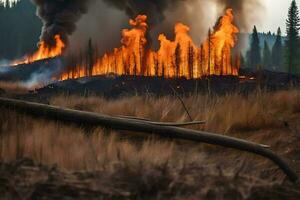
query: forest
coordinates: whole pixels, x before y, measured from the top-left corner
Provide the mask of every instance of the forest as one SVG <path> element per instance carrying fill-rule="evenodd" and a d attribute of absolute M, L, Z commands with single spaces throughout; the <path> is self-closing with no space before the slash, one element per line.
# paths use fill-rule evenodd
<path fill-rule="evenodd" d="M 299 45 L 292 45 L 292 50 L 289 50 L 288 46 L 292 44 L 297 44 L 299 39 L 299 30 L 295 26 L 299 25 L 299 21 L 292 16 L 296 14 L 298 9 L 291 7 L 289 13 L 288 30 L 281 30 L 280 26 L 276 32 L 261 33 L 255 26 L 252 33 L 240 33 L 238 37 L 241 40 L 247 40 L 247 45 L 241 49 L 237 50 L 242 52 L 241 65 L 242 68 L 248 68 L 253 70 L 262 69 L 273 71 L 278 71 L 295 73 L 299 73 L 299 69 L 295 69 L 295 65 L 299 66 L 299 50 L 294 50 L 299 48 Z M 0 52 L 0 60 L 10 60 L 22 57 L 35 51 L 38 43 L 41 32 L 42 23 L 36 14 L 36 9 L 30 0 L 23 0 L 17 4 L 12 8 L 4 7 L 0 7 L 0 26 L 3 31 L 0 32 L 0 41 L 1 45 Z M 288 54 L 294 54 L 289 56 L 297 57 L 292 62 L 294 67 L 288 67 L 287 61 Z M 10 25 L 14 23 L 14 27 Z"/>
<path fill-rule="evenodd" d="M 250 18 L 249 11 L 267 0 L 251 0 L 251 6 L 244 0 L 214 0 L 210 1 L 190 0 L 104 0 L 99 9 L 106 10 L 108 5 L 122 14 L 123 24 L 116 25 L 107 19 L 122 38 L 111 50 L 99 51 L 101 45 L 84 30 L 86 41 L 78 41 L 71 38 L 78 29 L 75 28 L 88 12 L 88 6 L 93 6 L 92 1 L 82 0 L 22 0 L 18 1 L 0 0 L 0 124 L 0 200 L 54 199 L 71 200 L 93 199 L 114 200 L 256 200 L 300 200 L 300 12 L 296 0 L 292 0 L 286 5 L 285 14 L 286 26 L 263 32 L 258 24 L 248 22 L 249 32 L 241 32 L 243 20 Z M 174 38 L 164 29 L 160 30 L 158 38 L 159 48 L 153 49 L 149 34 L 156 22 L 168 18 L 164 15 L 169 5 L 181 12 L 171 16 L 179 17 L 185 9 L 195 6 L 195 2 L 213 2 L 223 10 L 212 19 L 211 28 L 203 28 L 203 42 L 194 42 L 190 29 L 196 28 L 184 21 L 169 25 L 174 28 Z M 82 44 L 82 49 L 71 46 L 73 42 Z M 72 47 L 76 52 L 68 52 Z M 98 36 L 99 29 L 94 34 Z"/>

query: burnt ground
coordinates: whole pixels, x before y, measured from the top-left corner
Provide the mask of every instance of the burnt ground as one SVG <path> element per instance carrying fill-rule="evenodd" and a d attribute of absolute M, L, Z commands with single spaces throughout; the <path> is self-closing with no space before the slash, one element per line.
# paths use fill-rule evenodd
<path fill-rule="evenodd" d="M 158 77 L 131 76 L 127 75 L 121 76 L 108 75 L 83 78 L 58 82 L 53 83 L 35 90 L 31 90 L 29 94 L 18 96 L 20 98 L 35 101 L 48 102 L 51 97 L 56 96 L 60 94 L 73 95 L 88 96 L 92 95 L 101 96 L 108 98 L 116 98 L 125 96 L 140 95 L 152 95 L 157 96 L 174 95 L 174 89 L 178 95 L 187 96 L 197 94 L 205 94 L 209 93 L 215 95 L 223 95 L 233 93 L 241 93 L 246 95 L 253 92 L 259 88 L 268 91 L 286 90 L 292 87 L 297 88 L 300 86 L 300 76 L 289 76 L 285 73 L 273 72 L 268 71 L 256 72 L 244 71 L 240 77 L 230 76 L 213 76 L 197 79 L 189 80 L 185 78 L 177 78 L 177 79 Z"/>
<path fill-rule="evenodd" d="M 59 169 L 55 166 L 45 166 L 35 163 L 29 159 L 24 159 L 9 163 L 0 163 L 0 198 L 5 199 L 94 199 L 176 199 L 230 199 L 234 200 L 247 199 L 251 200 L 264 199 L 280 200 L 283 199 L 300 199 L 300 185 L 294 185 L 287 183 L 282 185 L 272 184 L 253 178 L 238 175 L 232 176 L 223 175 L 222 172 L 215 174 L 210 174 L 204 167 L 188 166 L 180 172 L 182 180 L 193 177 L 193 185 L 190 185 L 180 179 L 176 180 L 172 179 L 172 171 L 166 168 L 160 168 L 154 169 L 149 173 L 145 173 L 141 171 L 128 171 L 127 169 L 121 168 L 111 174 L 103 171 L 85 172 L 66 172 Z"/>
<path fill-rule="evenodd" d="M 179 173 L 167 168 L 157 168 L 146 174 L 142 171 L 130 171 L 122 166 L 109 175 L 107 171 L 75 172 L 68 172 L 53 166 L 45 166 L 28 159 L 24 159 L 6 163 L 0 161 L 0 199 L 128 199 L 174 199 L 175 195 L 179 199 L 279 199 L 300 199 L 300 186 L 286 181 L 282 184 L 271 183 L 252 177 L 236 174 L 232 176 L 224 175 L 221 170 L 217 173 L 209 173 L 209 169 L 198 166 L 188 166 L 180 172 L 180 179 L 174 179 L 173 175 Z M 298 76 L 289 76 L 283 73 L 264 71 L 257 73 L 249 71 L 245 71 L 240 74 L 246 77 L 240 78 L 230 76 L 224 77 L 213 76 L 198 80 L 176 79 L 168 79 L 160 77 L 111 76 L 101 76 L 58 82 L 32 91 L 28 94 L 17 94 L 12 97 L 41 102 L 48 102 L 50 98 L 59 94 L 82 95 L 86 96 L 97 95 L 109 98 L 116 98 L 121 96 L 142 95 L 148 94 L 160 96 L 174 94 L 173 88 L 180 95 L 208 93 L 220 95 L 236 92 L 246 94 L 250 93 L 259 87 L 268 91 L 284 90 L 292 87 L 299 87 L 300 81 Z M 23 73 L 32 73 L 24 68 L 16 77 L 14 73 L 0 77 L 0 80 L 9 80 L 14 77 L 16 81 L 21 78 Z M 180 181 L 193 178 L 193 185 Z M 300 156 L 298 150 L 294 148 L 298 153 L 294 154 L 293 159 Z M 6 97 L 6 92 L 2 89 L 2 95 Z"/>
<path fill-rule="evenodd" d="M 250 69 L 242 69 L 240 72 L 240 77 L 230 76 L 212 76 L 199 79 L 188 80 L 184 78 L 175 78 L 177 79 L 158 77 L 150 77 L 123 75 L 125 76 L 106 75 L 69 80 L 49 84 L 54 77 L 58 77 L 64 69 L 65 63 L 64 58 L 58 58 L 42 60 L 29 64 L 23 64 L 13 67 L 0 67 L 0 81 L 20 82 L 30 86 L 35 86 L 35 83 L 38 83 L 38 89 L 30 91 L 31 94 L 19 97 L 31 100 L 37 100 L 45 102 L 53 96 L 60 94 L 80 95 L 84 96 L 92 94 L 109 98 L 116 98 L 122 96 L 126 96 L 152 94 L 159 96 L 168 95 L 173 95 L 175 89 L 178 94 L 185 95 L 204 93 L 208 93 L 220 95 L 236 92 L 246 94 L 250 93 L 259 87 L 260 88 L 270 91 L 282 90 L 287 89 L 292 86 L 295 87 L 300 87 L 300 76 L 296 75 L 289 76 L 287 73 L 267 71 L 266 70 L 257 72 Z M 46 85 L 42 87 L 39 85 Z"/>
<path fill-rule="evenodd" d="M 37 163 L 30 159 L 23 159 L 11 162 L 0 162 L 0 199 L 114 199 L 210 199 L 249 199 L 253 200 L 266 199 L 278 200 L 285 199 L 300 199 L 300 183 L 293 184 L 287 180 L 278 183 L 269 180 L 274 176 L 274 168 L 268 169 L 257 168 L 257 171 L 262 172 L 261 176 L 251 176 L 244 172 L 240 174 L 226 174 L 218 167 L 212 170 L 211 166 L 199 165 L 188 165 L 180 171 L 175 171 L 171 168 L 158 167 L 147 171 L 132 170 L 122 166 L 116 166 L 115 170 L 111 172 L 107 170 L 91 171 L 66 171 L 55 166 L 47 166 Z M 96 77 L 89 79 L 71 80 L 58 83 L 39 89 L 28 95 L 22 95 L 17 97 L 37 101 L 45 101 L 55 95 L 62 93 L 79 94 L 88 95 L 93 92 L 99 95 L 109 94 L 113 91 L 121 91 L 119 95 L 129 95 L 121 92 L 127 88 L 129 93 L 136 94 L 137 90 L 131 91 L 139 85 L 144 89 L 143 85 L 148 84 L 152 85 L 154 91 L 160 91 L 162 95 L 166 94 L 165 89 L 172 93 L 169 83 L 174 85 L 179 84 L 176 90 L 186 94 L 193 93 L 196 80 L 192 81 L 183 79 L 175 80 L 158 78 L 134 77 L 125 76 L 117 77 Z M 240 91 L 241 86 L 254 90 L 257 86 L 256 80 L 243 80 L 232 77 L 213 77 L 215 90 L 219 89 L 218 84 L 234 86 L 226 92 Z M 299 157 L 298 142 L 293 142 L 293 146 L 287 147 L 291 143 L 290 138 L 287 142 L 280 141 L 281 147 L 275 152 L 282 152 L 294 169 L 299 173 Z M 236 165 L 235 161 L 230 161 L 228 150 L 223 150 L 218 157 L 221 168 Z M 298 119 L 285 122 L 285 126 L 299 126 Z M 285 85 L 274 87 L 270 84 L 269 90 L 276 90 L 285 89 L 289 87 Z M 120 88 L 113 84 L 125 82 Z M 283 132 L 285 128 L 278 130 L 279 133 Z M 96 88 L 87 92 L 87 88 Z M 213 156 L 215 152 L 207 151 Z M 197 80 L 203 83 L 208 80 Z M 203 87 L 201 92 L 207 92 Z M 248 163 L 247 168 L 253 165 Z M 279 79 L 273 79 L 275 83 Z M 242 155 L 238 154 L 237 159 Z M 144 90 L 149 94 L 149 90 Z M 109 96 L 111 98 L 119 96 Z M 274 133 L 274 137 L 279 136 Z M 189 86 L 193 89 L 188 90 Z"/>

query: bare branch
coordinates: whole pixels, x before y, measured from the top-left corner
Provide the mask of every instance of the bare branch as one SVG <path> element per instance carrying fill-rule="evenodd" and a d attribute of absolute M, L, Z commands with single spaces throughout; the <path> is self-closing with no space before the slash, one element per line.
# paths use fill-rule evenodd
<path fill-rule="evenodd" d="M 180 101 L 182 105 L 185 110 L 191 121 L 193 121 L 193 119 L 190 114 L 183 100 L 173 87 L 170 85 L 170 87 L 173 91 L 175 95 Z"/>

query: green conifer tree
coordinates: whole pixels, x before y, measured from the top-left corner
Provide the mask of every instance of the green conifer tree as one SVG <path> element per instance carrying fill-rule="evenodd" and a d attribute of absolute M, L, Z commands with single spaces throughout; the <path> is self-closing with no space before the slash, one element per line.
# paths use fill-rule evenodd
<path fill-rule="evenodd" d="M 295 0 L 293 0 L 289 9 L 288 16 L 288 18 L 286 22 L 287 28 L 286 52 L 286 59 L 287 69 L 289 73 L 289 74 L 294 73 L 299 73 L 299 56 L 300 50 L 299 52 L 300 46 L 299 48 L 300 42 L 299 36 L 300 24 L 300 20 L 298 7 Z"/>
<path fill-rule="evenodd" d="M 259 38 L 256 26 L 255 25 L 253 30 L 251 44 L 249 55 L 249 61 L 250 67 L 258 69 L 260 67 L 261 63 L 261 51 Z"/>
<path fill-rule="evenodd" d="M 272 49 L 272 66 L 273 70 L 279 71 L 282 70 L 283 60 L 283 51 L 282 38 L 280 26 L 277 31 L 276 40 L 274 45 Z"/>
<path fill-rule="evenodd" d="M 271 52 L 268 44 L 267 41 L 264 41 L 263 57 L 263 65 L 264 69 L 271 69 Z"/>

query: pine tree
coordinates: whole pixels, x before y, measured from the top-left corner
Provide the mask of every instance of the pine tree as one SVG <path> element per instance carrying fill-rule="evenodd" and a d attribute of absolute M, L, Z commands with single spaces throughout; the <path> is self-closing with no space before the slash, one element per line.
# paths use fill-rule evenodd
<path fill-rule="evenodd" d="M 250 60 L 250 51 L 249 49 L 246 53 L 245 57 L 246 59 L 245 64 L 247 68 L 252 68 Z"/>
<path fill-rule="evenodd" d="M 180 72 L 181 58 L 181 47 L 179 43 L 178 43 L 175 50 L 175 65 L 176 77 L 178 78 L 180 76 Z"/>
<path fill-rule="evenodd" d="M 155 76 L 158 76 L 159 72 L 159 63 L 157 57 L 158 56 L 154 56 L 154 60 L 155 72 Z"/>
<path fill-rule="evenodd" d="M 240 55 L 240 68 L 245 68 L 246 64 L 245 62 L 245 58 L 241 52 Z"/>
<path fill-rule="evenodd" d="M 212 75 L 211 70 L 212 66 L 211 68 L 211 52 L 212 48 L 211 45 L 212 47 L 212 42 L 211 38 L 212 34 L 211 35 L 211 30 L 209 27 L 208 36 L 208 74 L 211 75 Z"/>
<path fill-rule="evenodd" d="M 271 52 L 268 44 L 267 41 L 264 41 L 263 57 L 263 66 L 265 69 L 270 68 L 271 62 Z"/>
<path fill-rule="evenodd" d="M 92 39 L 90 38 L 88 42 L 87 57 L 87 70 L 86 68 L 87 74 L 86 72 L 87 76 L 91 76 L 93 71 L 94 61 L 94 49 L 92 43 Z"/>
<path fill-rule="evenodd" d="M 203 44 L 201 44 L 200 53 L 200 69 L 201 75 L 203 75 L 205 71 L 204 69 L 205 57 L 204 48 Z"/>
<path fill-rule="evenodd" d="M 189 41 L 188 50 L 188 62 L 189 74 L 189 78 L 194 78 L 194 49 L 190 42 Z"/>
<path fill-rule="evenodd" d="M 273 70 L 277 70 L 277 71 L 281 69 L 283 62 L 283 52 L 282 39 L 280 26 L 277 31 L 277 34 L 275 43 L 272 49 L 272 62 Z"/>
<path fill-rule="evenodd" d="M 136 63 L 137 57 L 135 53 L 133 53 L 133 58 L 134 56 L 133 63 L 133 75 L 136 76 L 137 76 L 137 61 Z"/>
<path fill-rule="evenodd" d="M 288 18 L 286 22 L 287 27 L 287 31 L 286 52 L 286 62 L 288 69 L 289 74 L 297 72 L 299 63 L 298 64 L 299 58 L 300 49 L 299 47 L 300 43 L 299 40 L 300 20 L 298 7 L 295 0 L 293 0 L 289 9 L 288 16 Z"/>
<path fill-rule="evenodd" d="M 252 37 L 250 52 L 249 57 L 250 60 L 249 61 L 250 67 L 258 69 L 260 64 L 261 64 L 261 51 L 259 38 L 256 26 L 255 25 L 253 30 Z"/>
<path fill-rule="evenodd" d="M 144 75 L 145 69 L 145 63 L 143 62 L 144 60 L 144 56 L 145 52 L 144 51 L 144 47 L 142 39 L 144 38 L 140 37 L 139 42 L 139 65 L 138 74 L 140 75 Z"/>
<path fill-rule="evenodd" d="M 162 75 L 161 73 L 162 77 L 165 77 L 165 64 L 163 64 L 162 67 Z"/>

